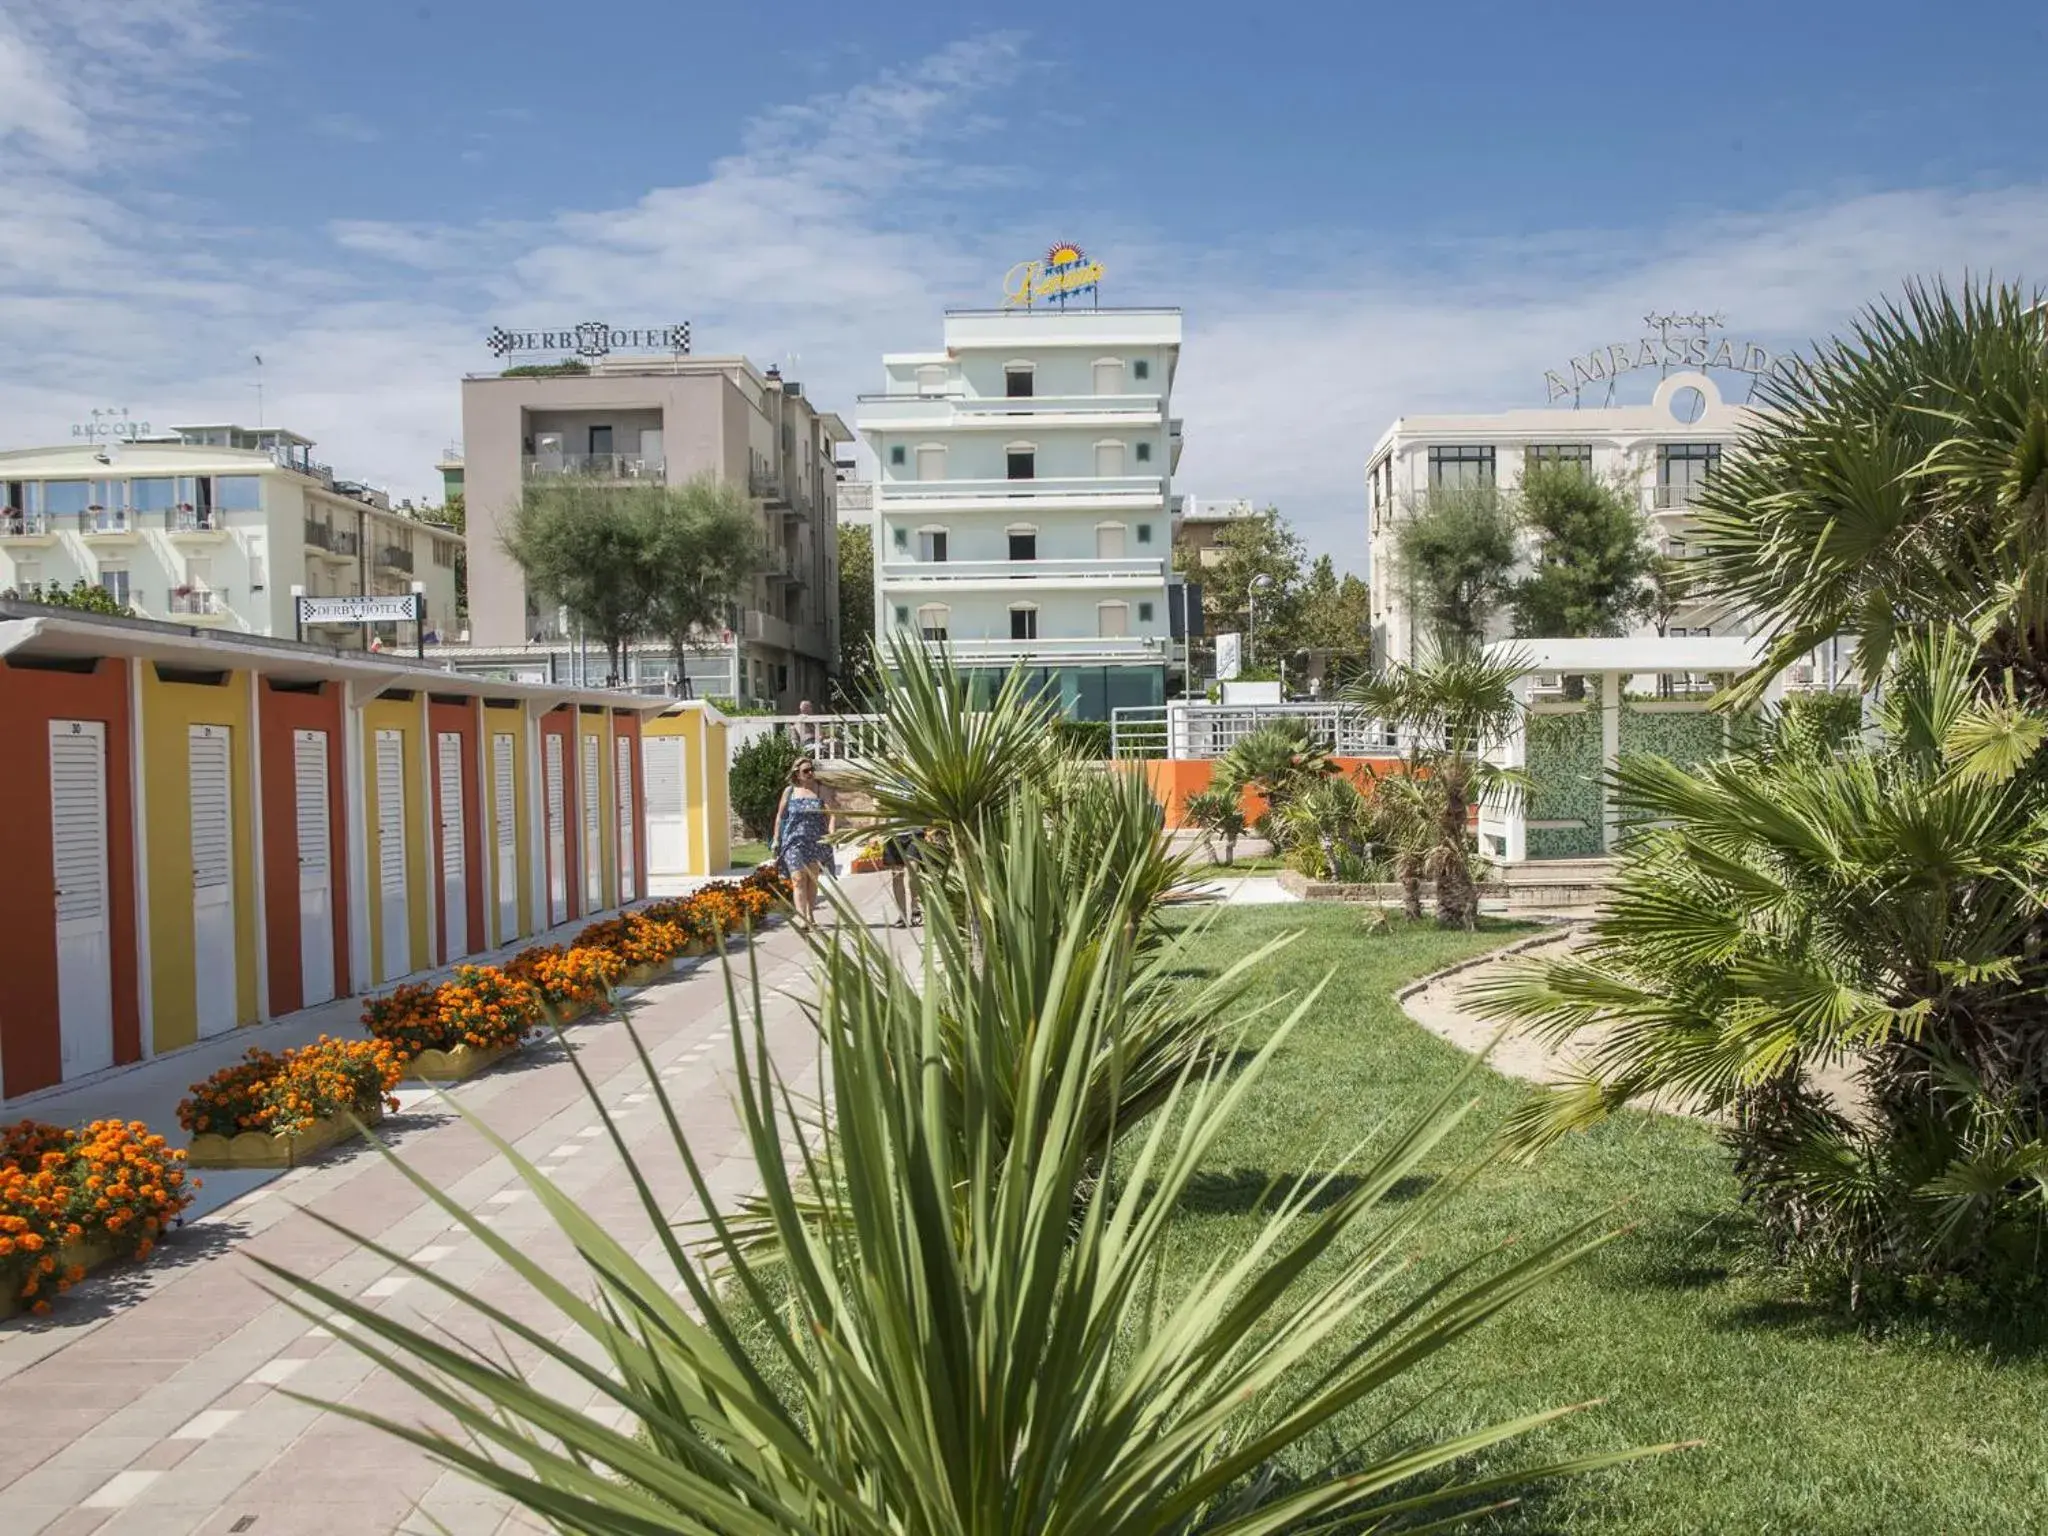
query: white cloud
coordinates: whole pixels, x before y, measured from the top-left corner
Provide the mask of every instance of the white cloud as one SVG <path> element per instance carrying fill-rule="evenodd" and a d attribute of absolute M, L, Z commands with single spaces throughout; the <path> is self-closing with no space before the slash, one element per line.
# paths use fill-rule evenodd
<path fill-rule="evenodd" d="M 1849 193 L 1792 207 L 1618 230 L 1568 230 L 1414 251 L 1342 228 L 1283 230 L 1263 249 L 1218 250 L 1079 205 L 1058 185 L 1006 184 L 1007 222 L 989 223 L 985 188 L 1003 169 L 999 132 L 1034 64 L 1015 37 L 971 39 L 871 81 L 763 112 L 699 181 L 655 187 L 620 207 L 536 209 L 525 223 L 423 224 L 359 218 L 330 225 L 324 258 L 285 257 L 294 230 L 235 229 L 102 176 L 98 168 L 147 139 L 83 83 L 92 37 L 80 24 L 30 29 L 0 28 L 0 326 L 19 358 L 51 360 L 0 379 L 0 416 L 20 439 L 52 440 L 92 405 L 125 404 L 154 421 L 246 415 L 253 406 L 251 353 L 266 357 L 266 417 L 310 433 L 343 472 L 416 495 L 432 486 L 434 457 L 459 434 L 459 375 L 486 364 L 480 338 L 492 323 L 549 324 L 607 315 L 643 324 L 692 319 L 700 351 L 739 352 L 792 369 L 821 403 L 844 410 L 879 377 L 879 353 L 936 343 L 944 305 L 988 301 L 1004 268 L 1054 234 L 1079 236 L 1109 264 L 1109 296 L 1182 303 L 1188 331 L 1175 408 L 1189 432 L 1181 489 L 1273 499 L 1345 567 L 1363 564 L 1363 462 L 1374 438 L 1401 413 L 1543 404 L 1542 370 L 1591 345 L 1631 334 L 1647 308 L 1725 309 L 1734 328 L 1783 345 L 1838 328 L 1860 303 L 1921 272 L 2017 272 L 2048 243 L 2048 185 Z M 201 79 L 223 49 L 201 0 L 136 0 L 159 45 L 147 67 Z M 26 80 L 46 94 L 33 112 L 7 87 Z"/>

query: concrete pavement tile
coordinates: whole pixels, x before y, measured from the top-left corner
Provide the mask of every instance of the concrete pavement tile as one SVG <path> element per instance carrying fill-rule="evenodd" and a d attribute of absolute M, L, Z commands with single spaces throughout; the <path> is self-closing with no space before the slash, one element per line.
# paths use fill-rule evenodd
<path fill-rule="evenodd" d="M 147 1438 L 109 1435 L 96 1433 L 78 1438 L 46 1461 L 43 1465 L 49 1469 L 97 1470 L 107 1475 L 126 1468 L 158 1442 Z"/>

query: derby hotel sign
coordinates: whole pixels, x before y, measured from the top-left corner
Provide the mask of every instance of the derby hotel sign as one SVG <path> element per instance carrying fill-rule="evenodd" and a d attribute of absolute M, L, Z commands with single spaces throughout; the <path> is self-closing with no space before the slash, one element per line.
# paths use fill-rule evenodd
<path fill-rule="evenodd" d="M 530 353 L 570 354 L 587 360 L 618 353 L 665 353 L 682 355 L 690 353 L 690 323 L 644 328 L 618 328 L 602 322 L 587 322 L 564 329 L 511 329 L 495 326 L 486 337 L 486 345 L 496 357 Z"/>
<path fill-rule="evenodd" d="M 1676 370 L 1726 370 L 1760 378 L 1782 368 L 1786 362 L 1753 341 L 1732 339 L 1720 333 L 1725 317 L 1719 314 L 1651 314 L 1644 316 L 1645 329 L 1655 329 L 1659 334 L 1611 344 L 1571 359 L 1565 370 L 1547 370 L 1544 376 L 1550 401 L 1569 395 L 1575 398 L 1589 385 L 1610 385 L 1622 374 L 1645 368 L 1657 368 L 1661 374 Z"/>

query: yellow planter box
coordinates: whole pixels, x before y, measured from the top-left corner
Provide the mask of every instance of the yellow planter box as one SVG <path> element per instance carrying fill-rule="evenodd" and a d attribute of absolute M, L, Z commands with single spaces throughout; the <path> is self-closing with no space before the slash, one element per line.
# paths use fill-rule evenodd
<path fill-rule="evenodd" d="M 557 1004 L 542 999 L 541 1010 L 544 1019 L 550 1026 L 566 1026 L 574 1023 L 594 1012 L 601 1011 L 601 1005 L 578 1001 L 568 1001 Z"/>
<path fill-rule="evenodd" d="M 89 1273 L 112 1261 L 117 1253 L 113 1244 L 105 1239 L 87 1239 L 75 1244 L 65 1242 L 54 1251 L 59 1274 L 73 1267 L 81 1267 Z M 36 1300 L 57 1298 L 53 1277 L 45 1277 L 50 1286 L 46 1293 L 39 1291 L 38 1296 L 24 1299 L 16 1295 L 0 1294 L 0 1321 L 10 1318 L 32 1307 Z"/>
<path fill-rule="evenodd" d="M 621 979 L 622 984 L 628 986 L 643 987 L 672 972 L 672 962 L 655 962 L 627 968 Z"/>
<path fill-rule="evenodd" d="M 206 1168 L 282 1168 L 296 1166 L 356 1134 L 356 1120 L 371 1126 L 383 1120 L 382 1103 L 367 1111 L 359 1111 L 353 1121 L 346 1113 L 316 1121 L 291 1135 L 247 1131 L 231 1137 L 210 1133 L 193 1136 L 188 1152 L 188 1166 Z"/>
<path fill-rule="evenodd" d="M 520 1049 L 517 1044 L 482 1050 L 464 1044 L 447 1051 L 428 1049 L 412 1060 L 407 1069 L 409 1076 L 432 1082 L 459 1082 L 479 1074 Z"/>

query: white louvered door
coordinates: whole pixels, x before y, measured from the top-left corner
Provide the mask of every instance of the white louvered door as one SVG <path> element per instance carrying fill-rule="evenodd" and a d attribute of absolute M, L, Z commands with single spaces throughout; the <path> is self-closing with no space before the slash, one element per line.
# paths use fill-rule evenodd
<path fill-rule="evenodd" d="M 446 938 L 444 962 L 468 954 L 471 948 L 467 930 L 467 900 L 468 864 L 465 831 L 461 739 L 457 732 L 441 732 L 436 739 L 440 811 L 441 886 L 442 912 Z"/>
<path fill-rule="evenodd" d="M 295 814 L 298 857 L 301 1006 L 308 1007 L 329 1001 L 336 995 L 334 966 L 333 857 L 329 787 L 328 735 L 324 730 L 294 730 Z"/>
<path fill-rule="evenodd" d="M 635 808 L 632 779 L 633 738 L 621 736 L 616 742 L 616 770 L 617 784 L 615 802 L 617 813 L 618 841 L 619 903 L 623 905 L 634 900 L 637 894 L 635 876 Z"/>
<path fill-rule="evenodd" d="M 579 738 L 581 745 L 580 807 L 583 833 L 582 854 L 585 912 L 591 912 L 603 907 L 602 844 L 600 791 L 602 772 L 602 744 L 597 737 L 584 736 Z"/>
<path fill-rule="evenodd" d="M 565 789 L 564 779 L 565 767 L 564 737 L 550 733 L 545 739 L 543 771 L 548 859 L 549 924 L 559 925 L 568 921 L 566 858 Z"/>
<path fill-rule="evenodd" d="M 412 968 L 405 840 L 405 785 L 403 732 L 382 728 L 375 733 L 378 838 L 377 885 L 379 894 L 381 959 L 379 981 L 391 981 L 408 973 Z"/>
<path fill-rule="evenodd" d="M 516 798 L 515 763 L 516 738 L 510 733 L 497 733 L 492 737 L 492 777 L 495 859 L 495 895 L 498 911 L 497 940 L 503 944 L 518 934 Z"/>
<path fill-rule="evenodd" d="M 647 736 L 642 745 L 644 812 L 647 831 L 647 860 L 649 877 L 688 873 L 687 828 L 685 809 L 685 742 L 680 736 Z"/>
<path fill-rule="evenodd" d="M 105 724 L 99 721 L 50 720 L 49 737 L 61 1072 L 66 1080 L 113 1065 L 107 782 Z"/>
<path fill-rule="evenodd" d="M 234 892 L 234 840 L 231 783 L 231 729 L 224 725 L 198 724 L 187 727 L 191 839 L 195 985 L 198 1034 L 203 1038 L 234 1028 L 237 981 Z"/>

